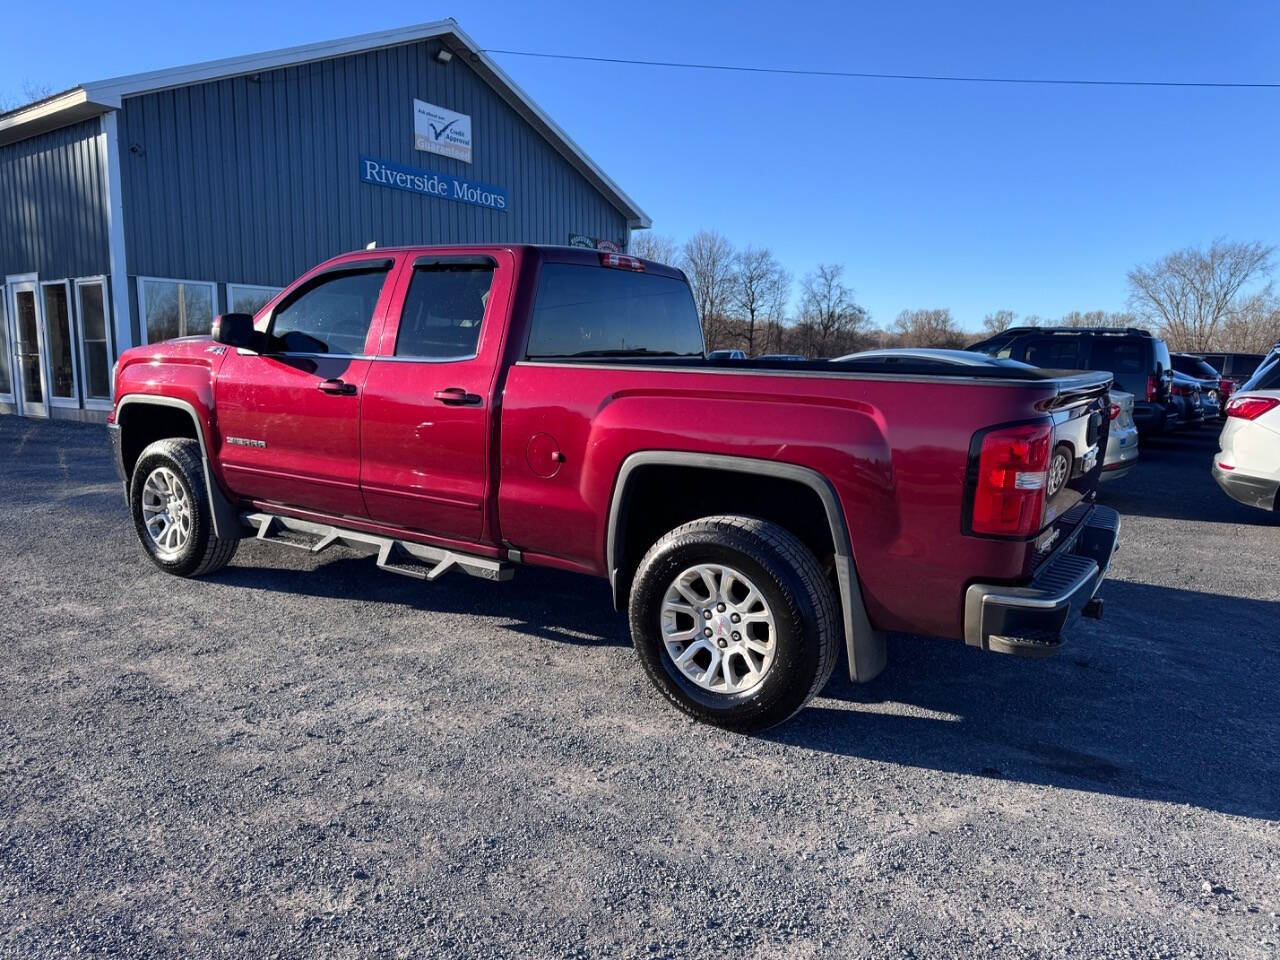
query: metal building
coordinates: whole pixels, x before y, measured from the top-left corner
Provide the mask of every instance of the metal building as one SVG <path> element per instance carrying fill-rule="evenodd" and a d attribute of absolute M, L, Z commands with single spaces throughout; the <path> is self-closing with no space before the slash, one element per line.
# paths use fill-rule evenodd
<path fill-rule="evenodd" d="M 0 115 L 0 412 L 99 419 L 110 409 L 112 363 L 123 348 L 176 336 L 206 332 L 216 313 L 253 309 L 317 261 L 370 243 L 540 242 L 625 249 L 631 230 L 649 227 L 647 215 L 451 20 L 317 44 L 90 83 Z"/>

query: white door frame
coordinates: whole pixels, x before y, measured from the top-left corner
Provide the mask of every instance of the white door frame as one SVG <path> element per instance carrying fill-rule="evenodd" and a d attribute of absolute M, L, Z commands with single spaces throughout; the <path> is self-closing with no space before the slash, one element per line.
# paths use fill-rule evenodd
<path fill-rule="evenodd" d="M 17 406 L 16 377 L 14 359 L 15 352 L 8 300 L 8 287 L 0 283 L 0 331 L 3 335 L 3 350 L 0 350 L 0 364 L 9 374 L 9 391 L 0 393 L 0 402 L 10 405 L 16 410 Z"/>
<path fill-rule="evenodd" d="M 49 412 L 43 315 L 42 290 L 37 273 L 7 276 L 5 284 L 8 310 L 11 320 L 12 343 L 15 397 L 18 413 L 28 416 L 49 417 Z M 19 325 L 16 306 L 16 294 L 29 290 L 32 295 L 35 312 L 37 341 L 36 345 L 39 359 L 38 369 L 42 402 L 34 403 L 26 399 L 24 373 L 18 354 L 19 339 L 18 335 Z"/>

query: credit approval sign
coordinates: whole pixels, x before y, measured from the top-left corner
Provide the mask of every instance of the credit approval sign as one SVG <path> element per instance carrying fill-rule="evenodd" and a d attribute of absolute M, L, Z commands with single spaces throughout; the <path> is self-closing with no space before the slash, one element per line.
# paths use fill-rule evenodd
<path fill-rule="evenodd" d="M 415 98 L 413 102 L 414 126 L 414 145 L 416 150 L 434 153 L 471 163 L 472 159 L 471 117 Z"/>

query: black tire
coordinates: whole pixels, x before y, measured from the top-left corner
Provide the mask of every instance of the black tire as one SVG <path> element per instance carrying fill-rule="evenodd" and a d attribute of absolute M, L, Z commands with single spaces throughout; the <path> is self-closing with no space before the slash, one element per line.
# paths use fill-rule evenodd
<path fill-rule="evenodd" d="M 631 636 L 646 672 L 665 697 L 679 709 L 701 721 L 741 732 L 759 731 L 782 722 L 798 711 L 827 684 L 839 656 L 840 638 L 835 597 L 816 557 L 795 535 L 772 523 L 742 516 L 712 516 L 687 523 L 667 533 L 643 556 L 632 583 L 629 608 Z M 774 660 L 756 686 L 742 693 L 713 692 L 696 684 L 678 668 L 662 639 L 662 609 L 666 592 L 683 572 L 700 564 L 721 564 L 742 572 L 761 592 L 774 617 L 776 631 Z"/>
<path fill-rule="evenodd" d="M 145 448 L 135 464 L 130 483 L 130 505 L 137 535 L 144 550 L 155 565 L 166 572 L 177 576 L 196 577 L 215 572 L 226 566 L 234 556 L 239 542 L 238 538 L 219 538 L 213 530 L 212 512 L 204 479 L 203 463 L 197 440 L 173 438 L 156 441 Z M 159 467 L 165 467 L 175 475 L 190 503 L 191 535 L 174 556 L 165 556 L 146 529 L 143 517 L 143 491 L 148 477 Z"/>

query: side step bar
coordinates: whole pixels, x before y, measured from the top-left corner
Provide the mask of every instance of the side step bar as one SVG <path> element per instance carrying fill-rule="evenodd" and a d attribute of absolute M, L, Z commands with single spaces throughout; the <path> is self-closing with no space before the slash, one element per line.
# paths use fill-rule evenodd
<path fill-rule="evenodd" d="M 249 528 L 255 530 L 257 539 L 317 554 L 335 544 L 361 549 L 375 548 L 378 568 L 424 581 L 433 581 L 455 568 L 467 574 L 491 581 L 509 581 L 515 572 L 512 565 L 501 561 L 412 542 L 259 511 L 241 514 L 241 521 Z"/>

